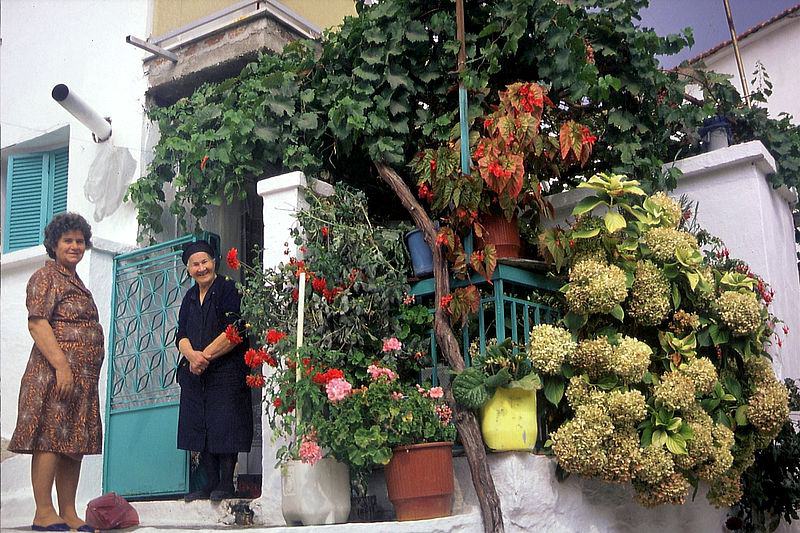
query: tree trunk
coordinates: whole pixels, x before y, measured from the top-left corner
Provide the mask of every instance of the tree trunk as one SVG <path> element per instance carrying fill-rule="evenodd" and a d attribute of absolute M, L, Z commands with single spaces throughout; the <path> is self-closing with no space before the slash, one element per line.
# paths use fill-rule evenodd
<path fill-rule="evenodd" d="M 464 360 L 447 314 L 439 305 L 440 298 L 449 293 L 449 273 L 447 263 L 439 246 L 435 245 L 437 232 L 431 219 L 419 203 L 403 179 L 390 167 L 381 163 L 374 163 L 381 177 L 392 189 L 410 214 L 418 228 L 422 230 L 425 240 L 430 246 L 433 252 L 433 266 L 435 283 L 434 316 L 434 335 L 439 348 L 445 357 L 451 369 L 458 372 L 465 368 Z M 487 460 L 480 430 L 474 413 L 451 401 L 455 409 L 455 423 L 461 437 L 469 464 L 473 484 L 476 491 L 482 514 L 484 529 L 487 533 L 504 532 L 501 505 L 493 481 Z M 447 397 L 452 398 L 449 392 Z"/>

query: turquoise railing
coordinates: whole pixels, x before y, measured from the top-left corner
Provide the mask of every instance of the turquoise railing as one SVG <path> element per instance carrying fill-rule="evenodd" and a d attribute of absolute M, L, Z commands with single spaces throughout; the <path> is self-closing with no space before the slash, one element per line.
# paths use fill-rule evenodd
<path fill-rule="evenodd" d="M 478 340 L 481 354 L 485 353 L 487 339 L 495 338 L 501 342 L 509 337 L 516 343 L 523 345 L 527 343 L 532 327 L 542 323 L 553 323 L 560 317 L 557 311 L 536 298 L 537 294 L 544 292 L 557 292 L 561 284 L 541 273 L 505 264 L 498 264 L 490 285 L 482 276 L 474 275 L 468 280 L 455 280 L 451 282 L 451 290 L 472 283 L 478 287 L 481 293 L 480 308 L 477 316 L 471 319 L 460 331 L 462 352 L 467 366 L 471 364 L 469 352 L 470 346 L 474 340 Z M 431 330 L 430 351 L 432 366 L 422 377 L 423 382 L 430 378 L 433 387 L 450 379 L 444 375 L 440 376 L 438 370 L 440 366 L 437 345 Z M 435 290 L 433 278 L 420 281 L 412 285 L 410 293 L 423 301 L 427 298 L 432 298 Z"/>

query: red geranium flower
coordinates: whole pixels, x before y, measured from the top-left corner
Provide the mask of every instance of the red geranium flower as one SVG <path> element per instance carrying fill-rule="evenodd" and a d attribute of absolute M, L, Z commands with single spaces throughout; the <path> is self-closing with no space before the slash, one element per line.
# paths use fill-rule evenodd
<path fill-rule="evenodd" d="M 282 406 L 282 402 L 281 398 L 275 398 L 273 401 L 273 405 L 275 408 L 279 408 Z"/>
<path fill-rule="evenodd" d="M 238 258 L 238 251 L 235 247 L 230 249 L 227 255 L 227 263 L 231 269 L 236 270 L 240 269 L 240 262 Z"/>
<path fill-rule="evenodd" d="M 447 309 L 449 305 L 453 299 L 452 295 L 448 294 L 441 297 L 440 302 L 440 307 L 446 309 Z"/>
<path fill-rule="evenodd" d="M 278 331 L 275 329 L 268 329 L 266 337 L 266 344 L 274 345 L 287 336 L 287 334 L 283 332 Z"/>
<path fill-rule="evenodd" d="M 261 375 L 254 374 L 250 374 L 246 376 L 246 383 L 248 387 L 255 388 L 259 388 L 264 387 L 265 383 L 264 377 Z"/>
<path fill-rule="evenodd" d="M 246 351 L 244 356 L 244 360 L 248 367 L 253 368 L 259 367 L 263 363 L 263 359 L 262 354 L 267 355 L 263 352 L 251 348 Z"/>
<path fill-rule="evenodd" d="M 323 373 L 316 373 L 312 378 L 313 382 L 319 385 L 327 385 L 331 380 L 336 379 L 344 379 L 344 374 L 340 369 L 332 368 Z"/>
<path fill-rule="evenodd" d="M 262 358 L 265 363 L 266 363 L 270 366 L 275 367 L 277 366 L 277 362 L 275 358 L 270 355 L 269 353 L 263 352 L 263 356 Z"/>
<path fill-rule="evenodd" d="M 323 278 L 315 278 L 312 282 L 312 286 L 313 290 L 314 290 L 321 293 L 322 292 L 327 288 L 327 283 L 325 279 Z"/>
<path fill-rule="evenodd" d="M 321 229 L 321 233 L 323 238 L 327 238 L 329 234 L 329 229 L 327 226 L 323 226 Z"/>
<path fill-rule="evenodd" d="M 239 333 L 238 329 L 233 325 L 228 325 L 225 331 L 226 338 L 231 344 L 236 345 L 240 344 L 242 342 L 242 338 Z"/>

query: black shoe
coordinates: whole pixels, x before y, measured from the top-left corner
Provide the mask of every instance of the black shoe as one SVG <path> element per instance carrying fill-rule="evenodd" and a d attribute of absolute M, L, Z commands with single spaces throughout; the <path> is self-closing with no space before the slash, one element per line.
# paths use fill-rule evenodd
<path fill-rule="evenodd" d="M 218 502 L 223 500 L 228 499 L 234 498 L 234 490 L 226 490 L 215 490 L 210 493 L 209 499 L 214 502 Z"/>
<path fill-rule="evenodd" d="M 206 500 L 210 498 L 211 494 L 208 490 L 199 490 L 186 494 L 184 497 L 184 501 L 187 503 L 197 500 Z"/>

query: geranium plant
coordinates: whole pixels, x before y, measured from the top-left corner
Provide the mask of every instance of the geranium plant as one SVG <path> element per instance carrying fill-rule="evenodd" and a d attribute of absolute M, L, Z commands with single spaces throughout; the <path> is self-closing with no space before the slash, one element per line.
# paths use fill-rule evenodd
<path fill-rule="evenodd" d="M 684 502 L 692 487 L 702 480 L 709 483 L 708 499 L 718 507 L 735 504 L 742 496 L 741 474 L 753 463 L 755 451 L 768 445 L 783 426 L 788 415 L 787 390 L 775 377 L 766 347 L 777 337 L 775 317 L 768 311 L 772 296 L 767 284 L 739 261 L 731 260 L 727 251 L 689 221 L 690 215 L 674 200 L 663 193 L 646 196 L 637 182 L 618 175 L 597 175 L 583 185 L 597 192 L 575 206 L 576 221 L 569 229 L 550 229 L 541 237 L 542 248 L 558 268 L 567 268 L 567 282 L 562 289 L 568 310 L 561 327 L 550 326 L 532 331 L 529 351 L 535 370 L 543 376 L 545 394 L 552 406 L 548 418 L 555 428 L 548 441 L 562 471 L 601 478 L 607 481 L 633 484 L 638 501 L 646 506 Z M 603 219 L 591 214 L 598 208 Z M 713 246 L 703 251 L 703 242 Z"/>
<path fill-rule="evenodd" d="M 366 369 L 370 377 L 367 384 L 333 396 L 329 394 L 329 416 L 316 419 L 316 428 L 320 437 L 338 459 L 351 465 L 357 476 L 374 466 L 387 464 L 392 456 L 392 449 L 399 446 L 430 442 L 453 441 L 455 437 L 455 428 L 452 423 L 452 411 L 444 400 L 444 392 L 441 387 L 425 388 L 419 385 L 410 386 L 402 383 L 393 369 L 374 363 Z"/>

